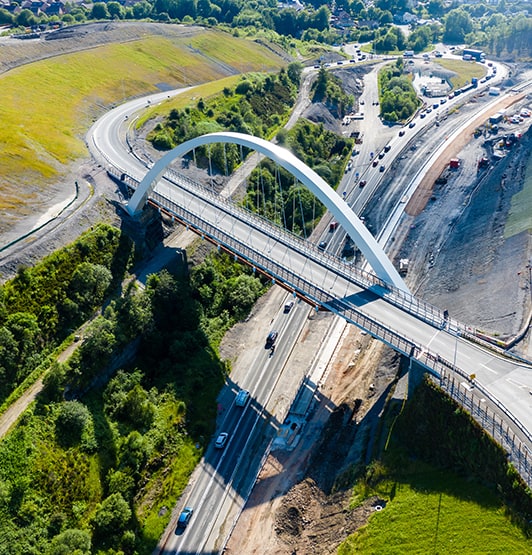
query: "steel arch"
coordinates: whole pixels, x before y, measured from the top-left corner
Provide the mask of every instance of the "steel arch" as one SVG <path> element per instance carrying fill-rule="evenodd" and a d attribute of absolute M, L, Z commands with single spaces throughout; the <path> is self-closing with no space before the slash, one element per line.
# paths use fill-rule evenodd
<path fill-rule="evenodd" d="M 135 215 L 142 210 L 148 197 L 164 174 L 168 166 L 177 158 L 182 156 L 197 147 L 215 143 L 230 143 L 244 146 L 261 153 L 286 169 L 310 190 L 330 211 L 336 220 L 354 241 L 378 277 L 388 283 L 408 293 L 408 289 L 400 275 L 375 239 L 352 210 L 322 178 L 288 150 L 263 139 L 241 133 L 231 132 L 218 132 L 200 136 L 185 142 L 168 152 L 154 164 L 144 177 L 128 203 L 128 211 L 131 215 Z"/>

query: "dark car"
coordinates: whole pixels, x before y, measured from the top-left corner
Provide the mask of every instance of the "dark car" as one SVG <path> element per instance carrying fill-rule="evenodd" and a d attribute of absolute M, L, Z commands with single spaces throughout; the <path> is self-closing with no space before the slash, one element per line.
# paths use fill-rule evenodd
<path fill-rule="evenodd" d="M 404 130 L 400 130 L 402 131 L 399 131 L 399 136 L 401 137 L 405 135 L 405 131 Z"/>
<path fill-rule="evenodd" d="M 278 336 L 278 331 L 276 330 L 271 330 L 266 339 L 266 348 L 271 348 L 274 344 Z"/>
<path fill-rule="evenodd" d="M 410 122 L 408 127 L 411 128 L 415 127 L 416 123 L 414 122 Z"/>
<path fill-rule="evenodd" d="M 375 159 L 372 164 L 373 167 L 376 167 L 378 165 L 378 161 L 379 160 Z"/>
<path fill-rule="evenodd" d="M 359 187 L 362 188 L 366 185 L 366 180 L 361 180 L 359 183 Z"/>
<path fill-rule="evenodd" d="M 294 301 L 292 300 L 285 302 L 284 308 L 283 310 L 285 314 L 290 312 L 294 305 Z"/>
<path fill-rule="evenodd" d="M 190 521 L 193 514 L 193 509 L 190 507 L 185 507 L 181 513 L 178 519 L 177 526 L 177 528 L 186 528 L 186 527 Z"/>
<path fill-rule="evenodd" d="M 379 169 L 380 172 L 384 172 L 385 170 L 385 166 L 383 165 L 381 165 Z"/>
<path fill-rule="evenodd" d="M 327 242 L 325 241 L 321 241 L 318 245 L 318 249 L 322 251 L 324 251 L 325 250 L 327 246 Z"/>
<path fill-rule="evenodd" d="M 387 145 L 384 147 L 384 151 L 386 152 L 389 152 L 391 148 L 391 145 Z"/>

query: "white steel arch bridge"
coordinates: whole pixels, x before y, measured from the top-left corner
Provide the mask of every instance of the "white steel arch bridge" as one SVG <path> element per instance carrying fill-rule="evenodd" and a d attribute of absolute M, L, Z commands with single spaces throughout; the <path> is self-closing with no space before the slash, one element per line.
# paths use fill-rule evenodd
<path fill-rule="evenodd" d="M 138 185 L 127 206 L 128 212 L 133 216 L 139 213 L 148 201 L 213 243 L 244 261 L 311 304 L 332 311 L 408 357 L 439 380 L 441 386 L 462 403 L 505 449 L 528 485 L 532 484 L 532 416 L 526 396 L 517 398 L 510 382 L 530 382 L 531 367 L 524 362 L 501 356 L 479 344 L 473 329 L 453 320 L 445 319 L 442 311 L 412 296 L 390 261 L 360 220 L 324 180 L 288 151 L 264 140 L 237 133 L 224 132 L 206 135 L 190 140 L 170 151 L 155 163 Z M 312 244 L 285 231 L 264 219 L 241 208 L 211 190 L 168 169 L 174 160 L 199 146 L 214 143 L 233 143 L 257 150 L 288 170 L 323 202 L 361 250 L 377 275 L 364 272 L 327 253 L 322 252 Z M 470 391 L 473 375 L 475 388 L 485 405 L 477 405 L 460 390 L 461 383 Z M 172 184 L 163 191 L 155 189 L 162 179 Z M 500 423 L 494 426 L 498 414 Z"/>

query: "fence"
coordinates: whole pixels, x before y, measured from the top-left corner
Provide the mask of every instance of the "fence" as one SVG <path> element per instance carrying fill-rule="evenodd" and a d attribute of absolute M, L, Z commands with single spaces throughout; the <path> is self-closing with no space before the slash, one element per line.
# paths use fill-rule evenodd
<path fill-rule="evenodd" d="M 524 426 L 488 392 L 477 385 L 476 388 L 498 411 L 474 402 L 474 395 L 455 380 L 459 377 L 467 381 L 471 377 L 437 354 L 433 353 L 393 330 L 383 323 L 369 317 L 343 300 L 335 298 L 331 293 L 323 289 L 217 227 L 202 217 L 198 202 L 185 207 L 154 191 L 149 201 L 213 243 L 226 250 L 286 287 L 317 307 L 322 306 L 340 315 L 348 321 L 367 331 L 374 337 L 406 356 L 414 358 L 425 367 L 450 395 L 454 399 L 467 409 L 475 419 L 509 454 L 509 458 L 527 484 L 532 487 L 532 472 L 531 468 L 532 438 Z M 373 291 L 391 303 L 427 322 L 438 327 L 444 320 L 442 311 L 402 291 L 393 288 L 374 275 L 346 263 L 334 256 L 322 252 L 305 240 L 238 206 L 218 195 L 208 188 L 198 184 L 171 170 L 170 175 L 180 188 L 191 191 L 205 202 L 241 221 L 301 254 L 323 267 L 333 271 L 340 277 L 367 290 Z M 458 322 L 446 320 L 446 324 L 455 332 L 464 336 L 471 336 L 471 330 Z M 127 179 L 128 184 L 135 186 L 134 180 Z M 449 391 L 446 384 L 452 384 Z"/>

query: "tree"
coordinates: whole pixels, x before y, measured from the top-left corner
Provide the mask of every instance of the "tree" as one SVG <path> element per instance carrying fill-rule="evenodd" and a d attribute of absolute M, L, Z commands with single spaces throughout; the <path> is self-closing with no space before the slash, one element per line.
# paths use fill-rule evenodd
<path fill-rule="evenodd" d="M 444 41 L 451 43 L 459 43 L 463 42 L 466 35 L 472 31 L 473 25 L 469 14 L 461 8 L 450 11 L 447 15 L 445 22 Z"/>
<path fill-rule="evenodd" d="M 146 0 L 141 0 L 143 1 L 135 3 L 132 7 L 133 15 L 135 19 L 143 19 L 148 18 L 151 14 L 153 8 L 151 4 Z"/>
<path fill-rule="evenodd" d="M 55 429 L 56 437 L 61 444 L 68 446 L 76 444 L 80 442 L 83 434 L 89 427 L 92 427 L 92 416 L 87 407 L 80 402 L 76 401 L 64 401 L 61 405 L 55 421 Z"/>
<path fill-rule="evenodd" d="M 91 540 L 90 535 L 86 530 L 72 529 L 68 529 L 53 538 L 50 549 L 50 555 L 90 555 L 91 551 Z"/>
<path fill-rule="evenodd" d="M 15 380 L 18 364 L 18 344 L 11 331 L 4 327 L 0 327 L 0 383 L 12 385 Z"/>
<path fill-rule="evenodd" d="M 111 18 L 116 19 L 123 19 L 124 17 L 124 9 L 120 3 L 116 1 L 111 1 L 106 4 L 107 5 L 107 9 Z"/>
<path fill-rule="evenodd" d="M 109 19 L 110 16 L 106 4 L 102 2 L 97 2 L 93 4 L 90 14 L 90 18 L 99 20 L 104 19 Z"/>
<path fill-rule="evenodd" d="M 301 63 L 297 62 L 291 62 L 288 66 L 286 71 L 289 79 L 294 85 L 299 86 L 303 67 Z"/>
<path fill-rule="evenodd" d="M 98 505 L 95 516 L 93 520 L 93 525 L 97 534 L 102 537 L 110 535 L 116 537 L 122 534 L 126 527 L 131 517 L 131 510 L 128 504 L 120 493 L 114 493 L 105 498 L 102 503 Z"/>
<path fill-rule="evenodd" d="M 138 472 L 143 468 L 150 454 L 150 444 L 139 432 L 133 431 L 128 436 L 126 440 L 122 445 L 120 451 L 120 458 L 121 466 L 131 468 L 134 472 Z"/>
<path fill-rule="evenodd" d="M 430 0 L 427 7 L 428 14 L 432 17 L 436 17 L 434 18 L 440 17 L 444 14 L 445 10 L 442 0 Z"/>
<path fill-rule="evenodd" d="M 112 281 L 112 272 L 104 266 L 99 264 L 93 264 L 89 262 L 83 262 L 77 267 L 72 276 L 69 288 L 70 297 L 74 300 L 83 311 L 93 308 L 102 304 L 106 292 Z"/>
<path fill-rule="evenodd" d="M 29 9 L 22 9 L 15 18 L 16 25 L 24 27 L 30 27 L 37 24 L 38 22 L 37 18 L 34 15 Z"/>
<path fill-rule="evenodd" d="M 313 99 L 314 102 L 318 102 L 322 100 L 325 96 L 327 88 L 328 80 L 328 72 L 322 66 L 319 71 L 315 82 L 313 86 L 314 90 Z"/>
<path fill-rule="evenodd" d="M 14 21 L 14 17 L 13 16 L 10 12 L 3 8 L 1 8 L 0 11 L 0 24 L 5 25 L 12 25 Z"/>

